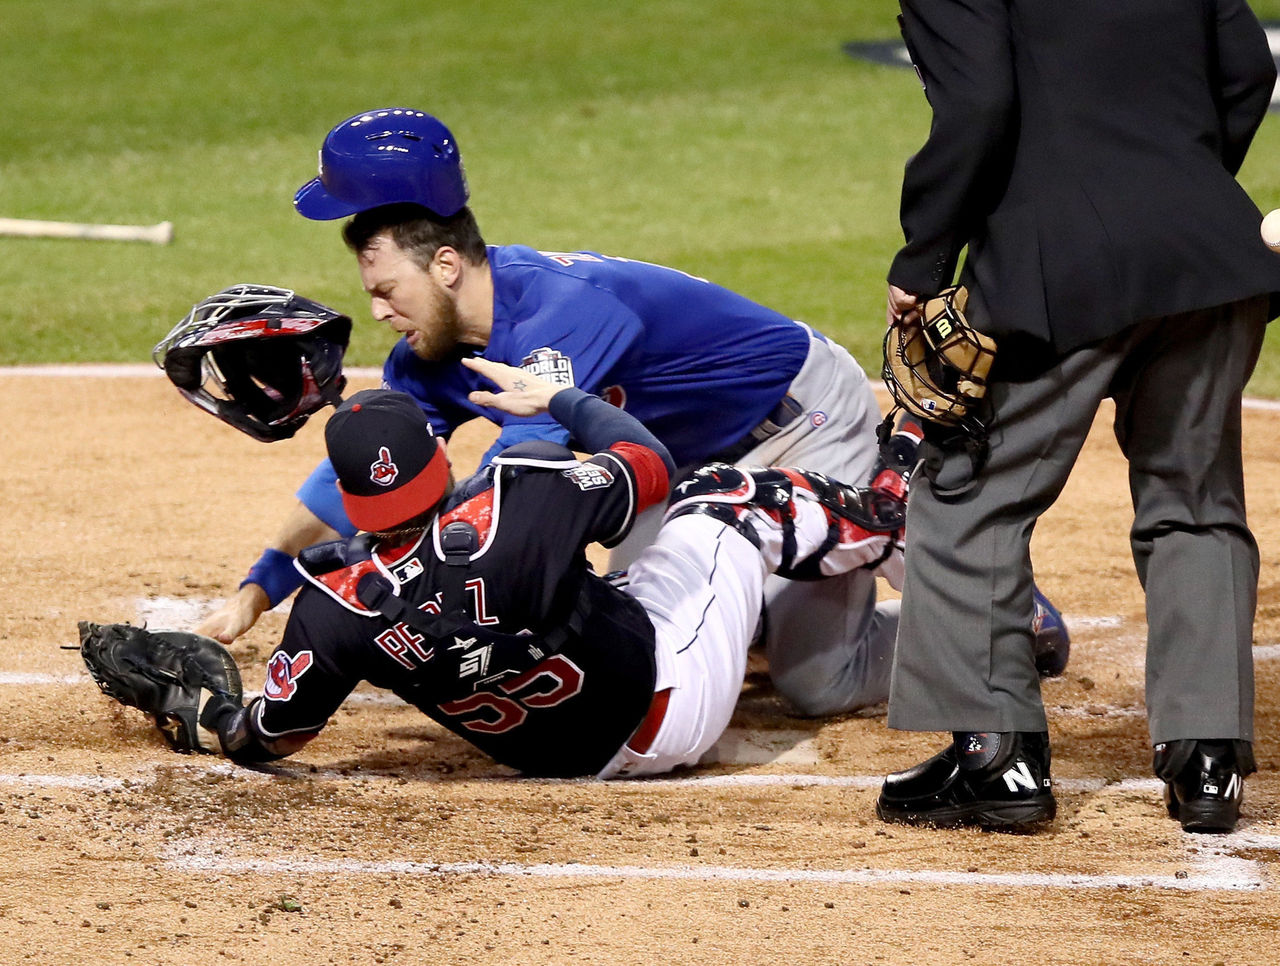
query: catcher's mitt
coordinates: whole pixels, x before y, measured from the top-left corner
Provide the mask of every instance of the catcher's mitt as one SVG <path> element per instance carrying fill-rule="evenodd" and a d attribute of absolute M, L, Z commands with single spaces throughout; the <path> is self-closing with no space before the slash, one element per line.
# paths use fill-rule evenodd
<path fill-rule="evenodd" d="M 920 418 L 945 425 L 963 426 L 971 410 L 985 395 L 987 377 L 995 357 L 996 346 L 993 340 L 971 326 L 964 315 L 969 292 L 962 286 L 953 286 L 924 302 L 920 319 L 909 322 L 897 321 L 887 330 L 884 342 L 883 378 L 897 406 Z"/>
<path fill-rule="evenodd" d="M 238 669 L 229 652 L 215 640 L 192 633 L 177 631 L 152 631 L 126 624 L 99 624 L 83 621 L 78 623 L 82 659 L 103 693 L 124 705 L 134 707 L 152 716 L 157 726 L 175 751 L 218 753 L 217 720 L 223 714 L 242 705 L 242 686 Z"/>

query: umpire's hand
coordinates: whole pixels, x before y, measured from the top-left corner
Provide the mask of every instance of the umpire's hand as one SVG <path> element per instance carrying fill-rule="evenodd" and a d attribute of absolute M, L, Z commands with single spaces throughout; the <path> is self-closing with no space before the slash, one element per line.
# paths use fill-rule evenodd
<path fill-rule="evenodd" d="M 908 292 L 890 283 L 888 289 L 886 324 L 890 329 L 899 322 L 909 325 L 918 321 L 920 317 L 920 299 L 917 294 Z"/>

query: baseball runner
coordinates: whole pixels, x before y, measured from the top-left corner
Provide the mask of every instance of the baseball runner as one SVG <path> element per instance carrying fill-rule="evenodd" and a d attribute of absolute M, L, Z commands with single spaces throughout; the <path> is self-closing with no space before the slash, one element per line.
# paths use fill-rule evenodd
<path fill-rule="evenodd" d="M 305 580 L 268 667 L 262 695 L 242 708 L 238 685 L 209 688 L 181 680 L 189 699 L 156 719 L 179 750 L 219 750 L 243 764 L 282 759 L 316 737 L 356 684 L 363 680 L 391 691 L 499 762 L 532 776 L 641 776 L 696 763 L 726 728 L 738 697 L 767 574 L 774 571 L 821 576 L 875 564 L 898 537 L 906 506 L 895 492 L 851 488 L 811 472 L 710 464 L 679 483 L 656 541 L 638 556 L 623 589 L 592 573 L 583 549 L 590 543 L 617 544 L 642 510 L 666 500 L 674 464 L 664 446 L 632 416 L 577 388 L 562 386 L 519 369 L 478 358 L 463 361 L 467 371 L 492 380 L 501 391 L 475 390 L 470 402 L 528 416 L 550 415 L 595 455 L 580 461 L 564 446 L 538 439 L 507 448 L 451 493 L 445 447 L 412 396 L 388 390 L 365 390 L 344 401 L 325 427 L 326 441 L 347 514 L 363 534 L 308 548 L 297 561 Z M 100 684 L 109 673 L 90 659 L 93 633 L 82 627 L 85 657 Z M 226 663 L 207 659 L 197 674 L 221 671 Z M 163 643 L 165 656 L 189 640 Z M 118 699 L 129 688 L 103 688 Z"/>
<path fill-rule="evenodd" d="M 321 150 L 321 175 L 300 189 L 294 203 L 301 214 L 317 220 L 354 216 L 344 229 L 375 317 L 403 334 L 384 365 L 384 386 L 413 396 L 442 439 L 467 420 L 482 416 L 498 423 L 501 432 L 481 465 L 509 446 L 535 439 L 578 445 L 568 429 L 546 414 L 528 416 L 487 409 L 469 398 L 483 381 L 461 361 L 472 356 L 513 365 L 561 386 L 575 386 L 625 408 L 669 449 L 680 474 L 707 461 L 807 467 L 856 484 L 869 482 L 876 470 L 879 408 L 865 374 L 845 349 L 809 327 L 702 279 L 665 267 L 592 252 L 548 252 L 518 245 L 486 246 L 468 204 L 468 190 L 455 140 L 441 122 L 418 111 L 394 109 L 356 115 L 331 130 Z M 854 570 L 824 583 L 770 580 L 761 635 L 774 683 L 799 710 L 812 714 L 837 712 L 884 701 L 897 622 L 897 601 L 877 601 L 876 574 L 895 580 L 902 556 L 891 550 L 879 570 Z M 335 469 L 325 461 L 298 491 L 299 504 L 232 599 L 198 630 L 228 643 L 299 586 L 291 558 L 312 542 L 355 532 L 334 485 Z M 611 558 L 611 567 L 625 568 L 655 536 L 661 513 L 645 514 Z M 1066 628 L 1046 600 L 1038 615 L 1054 661 L 1065 664 Z"/>

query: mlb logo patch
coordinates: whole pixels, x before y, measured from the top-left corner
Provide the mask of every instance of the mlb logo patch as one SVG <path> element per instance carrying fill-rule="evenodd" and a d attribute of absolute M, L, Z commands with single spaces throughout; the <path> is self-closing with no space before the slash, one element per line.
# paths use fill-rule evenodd
<path fill-rule="evenodd" d="M 424 567 L 420 560 L 417 556 L 413 556 L 406 561 L 397 565 L 392 568 L 392 573 L 396 577 L 397 581 L 403 584 L 415 578 L 423 573 Z"/>
<path fill-rule="evenodd" d="M 562 471 L 561 475 L 571 480 L 583 491 L 610 486 L 614 480 L 613 474 L 603 467 L 589 463 L 583 463 L 571 469 Z"/>
<path fill-rule="evenodd" d="M 562 353 L 549 347 L 543 347 L 534 350 L 520 362 L 518 367 L 555 385 L 572 388 L 575 384 L 571 360 Z"/>

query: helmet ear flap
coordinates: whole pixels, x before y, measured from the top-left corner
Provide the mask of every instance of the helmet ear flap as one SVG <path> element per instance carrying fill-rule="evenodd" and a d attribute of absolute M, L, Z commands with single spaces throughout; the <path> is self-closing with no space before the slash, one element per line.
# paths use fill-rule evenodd
<path fill-rule="evenodd" d="M 331 404 L 336 405 L 340 402 L 340 392 L 345 386 L 346 380 L 342 373 L 342 365 L 352 326 L 351 320 L 345 316 L 336 316 L 323 324 L 313 335 L 301 339 L 305 347 L 305 355 L 310 361 L 316 382 L 323 390 L 327 387 L 335 387 Z M 304 303 L 309 300 L 298 299 Z M 318 306 L 322 311 L 326 307 Z"/>

